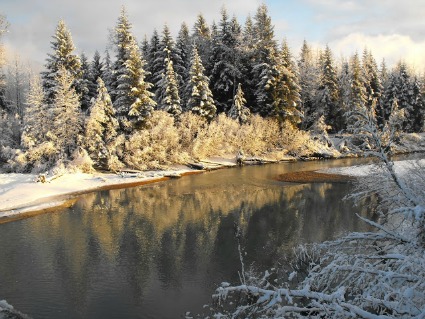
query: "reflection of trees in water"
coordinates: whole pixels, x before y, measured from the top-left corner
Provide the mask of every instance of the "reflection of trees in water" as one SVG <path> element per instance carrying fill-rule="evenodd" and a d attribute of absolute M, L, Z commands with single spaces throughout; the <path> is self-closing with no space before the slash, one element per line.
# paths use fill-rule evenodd
<path fill-rule="evenodd" d="M 342 202 L 341 198 L 349 188 L 348 184 L 277 185 L 259 186 L 231 184 L 217 187 L 201 187 L 193 191 L 183 178 L 182 182 L 158 184 L 152 187 L 142 187 L 98 192 L 84 195 L 69 212 L 49 215 L 47 227 L 45 219 L 33 218 L 28 226 L 42 241 L 46 237 L 54 238 L 55 246 L 37 245 L 39 254 L 56 263 L 48 266 L 55 268 L 73 297 L 84 298 L 94 271 L 110 264 L 126 276 L 126 280 L 133 290 L 134 296 L 142 297 L 149 285 L 158 277 L 163 287 L 181 288 L 184 281 L 192 276 L 209 277 L 217 283 L 224 279 L 235 278 L 239 265 L 233 224 L 238 223 L 243 229 L 247 263 L 255 261 L 260 268 L 270 266 L 281 255 L 302 241 L 320 241 L 331 238 L 333 234 L 341 229 L 352 229 L 357 223 L 349 203 Z"/>

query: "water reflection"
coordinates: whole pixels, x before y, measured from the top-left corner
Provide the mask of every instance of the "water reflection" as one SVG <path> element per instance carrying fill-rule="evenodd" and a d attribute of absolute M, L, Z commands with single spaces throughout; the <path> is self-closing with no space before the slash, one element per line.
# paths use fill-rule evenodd
<path fill-rule="evenodd" d="M 265 168 L 246 168 L 214 172 L 149 186 L 97 192 L 85 195 L 71 208 L 54 213 L 2 225 L 0 229 L 0 249 L 3 257 L 0 263 L 0 292 L 17 308 L 35 317 L 50 318 L 125 318 L 176 318 L 187 310 L 196 310 L 209 300 L 212 291 L 221 281 L 236 281 L 239 264 L 234 229 L 236 223 L 242 227 L 247 263 L 255 263 L 258 268 L 267 269 L 276 258 L 301 242 L 322 241 L 346 231 L 361 228 L 359 220 L 354 216 L 352 204 L 340 200 L 350 191 L 350 184 L 284 184 L 268 179 L 269 175 L 281 173 L 283 165 Z M 365 215 L 366 211 L 357 208 L 358 213 Z"/>

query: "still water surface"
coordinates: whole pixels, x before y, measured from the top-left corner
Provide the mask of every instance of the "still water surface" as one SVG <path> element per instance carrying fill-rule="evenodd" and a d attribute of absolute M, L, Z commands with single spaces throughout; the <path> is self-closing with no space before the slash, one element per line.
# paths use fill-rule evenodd
<path fill-rule="evenodd" d="M 367 214 L 365 209 L 353 207 L 352 203 L 341 200 L 353 187 L 349 184 L 290 184 L 272 180 L 276 175 L 291 171 L 312 170 L 335 166 L 345 166 L 359 163 L 363 160 L 339 160 L 337 161 L 289 163 L 226 169 L 140 187 L 96 192 L 81 196 L 72 208 L 61 208 L 54 212 L 0 225 L 0 299 L 5 299 L 16 308 L 34 318 L 92 318 L 182 318 L 185 311 L 202 312 L 202 305 L 209 303 L 215 288 L 223 281 L 237 282 L 240 266 L 234 230 L 235 222 L 242 226 L 247 265 L 253 263 L 259 269 L 264 270 L 273 266 L 273 261 L 299 243 L 323 241 L 351 230 L 361 230 L 364 225 L 353 213 Z"/>

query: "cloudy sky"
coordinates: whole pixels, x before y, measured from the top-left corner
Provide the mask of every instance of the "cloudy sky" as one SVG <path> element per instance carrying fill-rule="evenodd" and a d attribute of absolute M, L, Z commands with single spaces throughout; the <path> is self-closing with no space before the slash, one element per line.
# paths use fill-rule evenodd
<path fill-rule="evenodd" d="M 1 0 L 0 13 L 6 15 L 10 24 L 9 31 L 3 40 L 10 52 L 18 53 L 21 58 L 42 66 L 50 49 L 50 42 L 58 21 L 63 18 L 72 34 L 78 53 L 85 52 L 90 58 L 95 50 L 104 51 L 108 43 L 108 30 L 114 27 L 123 4 L 127 9 L 134 33 L 138 39 L 142 39 L 145 35 L 150 36 L 155 28 L 160 31 L 166 22 L 175 35 L 183 21 L 192 26 L 198 14 L 202 13 L 209 22 L 220 20 L 220 8 L 224 5 L 230 14 L 235 14 L 243 24 L 248 14 L 254 15 L 257 7 L 262 3 L 266 3 L 275 26 L 275 33 L 278 40 L 286 38 L 292 48 L 294 54 L 298 55 L 301 44 L 305 38 L 312 45 L 323 47 L 328 43 L 337 58 L 349 55 L 356 51 L 361 52 L 366 47 L 372 50 L 378 62 L 385 57 L 388 63 L 392 64 L 402 58 L 423 72 L 425 62 L 425 20 L 423 16 L 425 9 L 425 1 L 419 0 L 267 0 L 99 0 Z"/>

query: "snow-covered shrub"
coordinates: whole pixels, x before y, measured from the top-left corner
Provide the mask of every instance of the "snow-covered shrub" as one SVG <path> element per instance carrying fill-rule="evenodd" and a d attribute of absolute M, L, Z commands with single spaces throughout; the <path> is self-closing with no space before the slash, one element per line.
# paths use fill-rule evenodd
<path fill-rule="evenodd" d="M 237 133 L 240 128 L 239 122 L 228 117 L 223 113 L 217 117 L 208 125 L 199 130 L 198 134 L 192 145 L 192 155 L 198 158 L 203 158 L 211 156 L 217 156 L 227 154 L 235 154 L 238 149 Z"/>
<path fill-rule="evenodd" d="M 79 147 L 73 152 L 72 156 L 72 160 L 69 165 L 70 169 L 83 172 L 84 173 L 92 173 L 94 170 L 93 166 L 94 162 L 93 161 L 90 157 L 85 149 L 81 147 Z"/>
<path fill-rule="evenodd" d="M 180 154 L 179 135 L 177 129 L 174 125 L 174 117 L 168 113 L 163 111 L 155 111 L 144 129 L 138 130 L 132 133 L 125 142 L 124 162 L 131 167 L 139 169 L 155 168 L 159 168 L 163 165 L 179 162 L 180 158 Z"/>
<path fill-rule="evenodd" d="M 207 124 L 206 119 L 198 115 L 191 112 L 186 112 L 181 115 L 177 124 L 178 131 L 180 139 L 179 142 L 183 151 L 191 153 L 191 149 L 194 141 L 197 137 L 202 128 L 204 128 Z"/>

